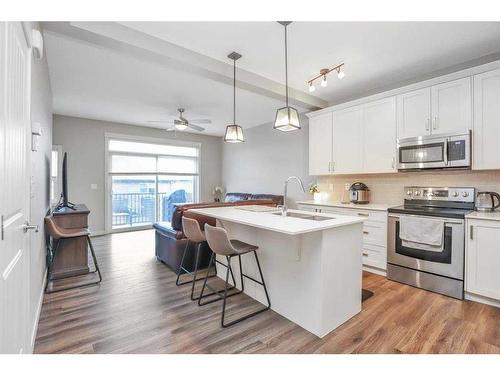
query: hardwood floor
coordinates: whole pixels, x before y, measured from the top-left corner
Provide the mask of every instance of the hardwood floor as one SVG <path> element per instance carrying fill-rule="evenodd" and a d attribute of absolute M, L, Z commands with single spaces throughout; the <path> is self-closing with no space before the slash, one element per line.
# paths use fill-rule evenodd
<path fill-rule="evenodd" d="M 35 346 L 35 353 L 500 353 L 500 309 L 472 302 L 464 302 L 390 281 L 383 277 L 368 273 L 363 275 L 363 287 L 374 292 L 374 296 L 364 302 L 362 312 L 327 336 L 320 339 L 272 311 L 268 311 L 253 318 L 226 329 L 220 327 L 221 304 L 216 303 L 200 307 L 189 299 L 190 285 L 175 287 L 175 273 L 154 258 L 154 235 L 153 230 L 96 237 L 93 241 L 104 279 L 101 285 L 49 294 L 44 297 Z M 246 312 L 259 307 L 258 303 L 243 295 L 232 297 L 230 305 Z"/>

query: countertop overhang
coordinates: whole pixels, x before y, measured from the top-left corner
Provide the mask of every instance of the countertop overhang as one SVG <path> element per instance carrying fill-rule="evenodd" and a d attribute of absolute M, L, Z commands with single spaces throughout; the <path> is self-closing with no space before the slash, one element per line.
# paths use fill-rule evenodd
<path fill-rule="evenodd" d="M 296 235 L 318 231 L 360 223 L 365 219 L 358 217 L 334 214 L 312 213 L 307 211 L 293 210 L 287 212 L 315 216 L 330 217 L 332 220 L 317 221 L 287 216 L 285 217 L 268 212 L 255 212 L 249 211 L 233 206 L 231 207 L 218 207 L 210 208 L 190 209 L 189 211 L 202 215 L 208 216 L 223 221 L 227 221 L 290 235 Z"/>

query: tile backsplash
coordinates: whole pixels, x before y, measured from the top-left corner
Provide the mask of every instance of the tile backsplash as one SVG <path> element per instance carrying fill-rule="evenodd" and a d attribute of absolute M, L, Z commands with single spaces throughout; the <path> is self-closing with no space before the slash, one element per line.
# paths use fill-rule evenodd
<path fill-rule="evenodd" d="M 437 170 L 430 172 L 403 172 L 391 174 L 377 174 L 330 176 L 324 176 L 318 177 L 317 183 L 320 190 L 328 195 L 328 199 L 336 201 L 341 200 L 344 189 L 346 183 L 362 182 L 366 184 L 370 190 L 370 201 L 374 203 L 399 204 L 403 203 L 403 194 L 405 186 L 432 186 L 439 187 L 443 186 L 468 187 L 474 187 L 481 191 L 491 191 L 500 192 L 500 170 L 484 171 L 443 171 Z"/>

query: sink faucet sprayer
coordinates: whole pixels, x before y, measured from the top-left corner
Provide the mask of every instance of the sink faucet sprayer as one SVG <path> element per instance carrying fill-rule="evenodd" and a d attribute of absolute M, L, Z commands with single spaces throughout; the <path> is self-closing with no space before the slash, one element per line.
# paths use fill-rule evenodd
<path fill-rule="evenodd" d="M 297 180 L 299 184 L 302 191 L 302 192 L 306 192 L 302 181 L 299 177 L 295 176 L 290 176 L 292 177 L 287 178 L 284 183 L 284 196 L 283 205 L 281 206 L 281 210 L 282 216 L 286 216 L 288 208 L 286 204 L 287 202 L 287 194 L 288 182 L 293 179 Z"/>

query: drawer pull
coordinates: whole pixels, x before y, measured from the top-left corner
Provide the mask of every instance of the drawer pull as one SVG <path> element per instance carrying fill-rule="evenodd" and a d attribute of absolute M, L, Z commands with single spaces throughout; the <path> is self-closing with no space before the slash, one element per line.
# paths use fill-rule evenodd
<path fill-rule="evenodd" d="M 365 257 L 368 257 L 369 254 L 365 252 L 364 252 L 361 254 Z"/>
<path fill-rule="evenodd" d="M 367 231 L 363 231 L 363 234 L 367 234 L 366 235 L 370 233 Z"/>
<path fill-rule="evenodd" d="M 362 213 L 358 212 L 357 215 L 360 216 L 368 217 L 369 215 L 370 214 L 364 213 Z"/>

